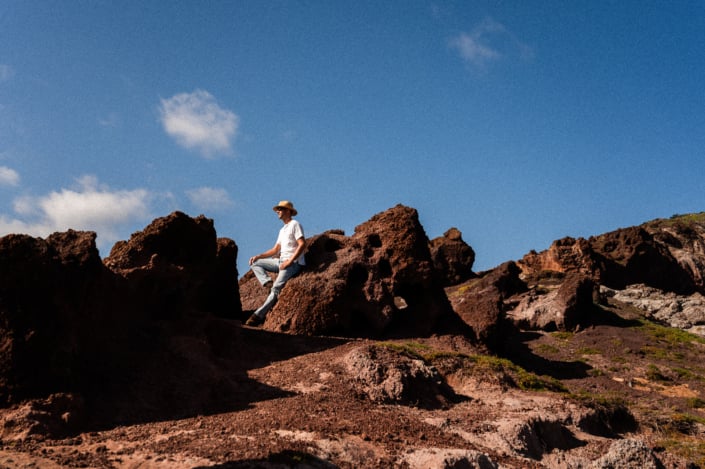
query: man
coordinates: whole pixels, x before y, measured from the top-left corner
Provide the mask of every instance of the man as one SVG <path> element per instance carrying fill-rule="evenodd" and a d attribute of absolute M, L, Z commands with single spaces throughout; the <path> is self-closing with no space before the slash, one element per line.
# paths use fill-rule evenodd
<path fill-rule="evenodd" d="M 249 258 L 249 266 L 260 283 L 266 288 L 270 288 L 269 294 L 265 301 L 246 321 L 247 326 L 257 326 L 263 323 L 267 313 L 277 301 L 280 292 L 286 282 L 298 273 L 305 264 L 304 256 L 305 242 L 303 229 L 299 222 L 291 218 L 298 213 L 292 202 L 284 200 L 272 208 L 284 225 L 280 230 L 275 245 L 267 251 Z M 268 272 L 279 273 L 273 283 Z"/>

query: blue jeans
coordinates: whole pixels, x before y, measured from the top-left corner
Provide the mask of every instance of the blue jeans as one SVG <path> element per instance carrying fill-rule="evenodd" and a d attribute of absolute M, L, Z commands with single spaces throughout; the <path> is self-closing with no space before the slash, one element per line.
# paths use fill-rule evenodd
<path fill-rule="evenodd" d="M 278 274 L 265 301 L 253 314 L 260 319 L 264 320 L 268 312 L 274 305 L 277 302 L 279 294 L 287 281 L 298 273 L 302 267 L 298 262 L 295 262 L 285 269 L 280 270 L 279 266 L 281 261 L 275 258 L 258 259 L 252 264 L 251 269 L 258 280 L 263 286 L 271 280 L 267 272 L 273 272 Z"/>

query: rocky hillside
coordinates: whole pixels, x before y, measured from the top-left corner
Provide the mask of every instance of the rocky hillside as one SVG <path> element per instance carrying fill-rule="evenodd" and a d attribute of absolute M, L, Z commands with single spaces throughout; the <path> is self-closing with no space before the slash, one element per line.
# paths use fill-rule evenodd
<path fill-rule="evenodd" d="M 413 208 L 398 205 L 359 225 L 350 236 L 335 228 L 310 238 L 307 244 L 307 269 L 287 284 L 278 303 L 259 329 L 241 325 L 266 294 L 249 272 L 238 279 L 236 241 L 217 237 L 211 220 L 174 212 L 115 246 L 106 260 L 99 258 L 93 233 L 69 231 L 43 239 L 14 234 L 0 239 L 0 440 L 0 467 L 192 468 L 309 467 L 450 467 L 673 468 L 705 467 L 705 335 L 704 265 L 705 214 L 679 216 L 584 239 L 563 238 L 546 249 L 479 273 L 472 271 L 475 253 L 454 227 L 437 239 L 429 240 Z"/>

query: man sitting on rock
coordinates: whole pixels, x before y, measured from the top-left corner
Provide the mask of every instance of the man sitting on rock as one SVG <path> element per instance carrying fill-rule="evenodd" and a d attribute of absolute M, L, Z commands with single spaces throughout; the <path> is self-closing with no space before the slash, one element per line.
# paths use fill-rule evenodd
<path fill-rule="evenodd" d="M 292 202 L 284 200 L 272 208 L 284 224 L 279 232 L 276 243 L 272 248 L 265 252 L 250 258 L 249 263 L 254 274 L 258 280 L 265 288 L 269 288 L 270 292 L 264 303 L 247 319 L 246 326 L 257 326 L 263 323 L 267 313 L 277 301 L 280 292 L 287 281 L 298 273 L 305 264 L 304 256 L 305 242 L 303 229 L 300 223 L 292 218 L 298 214 Z M 273 272 L 278 274 L 276 279 L 273 283 L 268 272 Z"/>

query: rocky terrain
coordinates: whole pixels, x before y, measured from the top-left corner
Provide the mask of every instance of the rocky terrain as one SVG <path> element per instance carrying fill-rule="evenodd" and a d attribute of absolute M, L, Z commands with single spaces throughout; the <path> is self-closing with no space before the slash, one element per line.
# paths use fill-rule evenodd
<path fill-rule="evenodd" d="M 237 242 L 216 236 L 212 220 L 173 212 L 115 245 L 108 257 L 100 259 L 94 233 L 69 231 L 43 239 L 13 234 L 0 239 L 0 467 L 65 468 L 326 468 L 343 467 L 474 468 L 705 468 L 705 214 L 676 216 L 584 239 L 563 238 L 546 249 L 482 272 L 473 272 L 474 252 L 454 227 L 437 239 L 428 239 L 415 209 L 399 205 L 373 216 L 348 235 L 333 228 L 307 241 L 307 269 L 289 282 L 262 327 L 249 328 L 242 323 L 268 294 L 250 274 L 236 272 Z"/>

